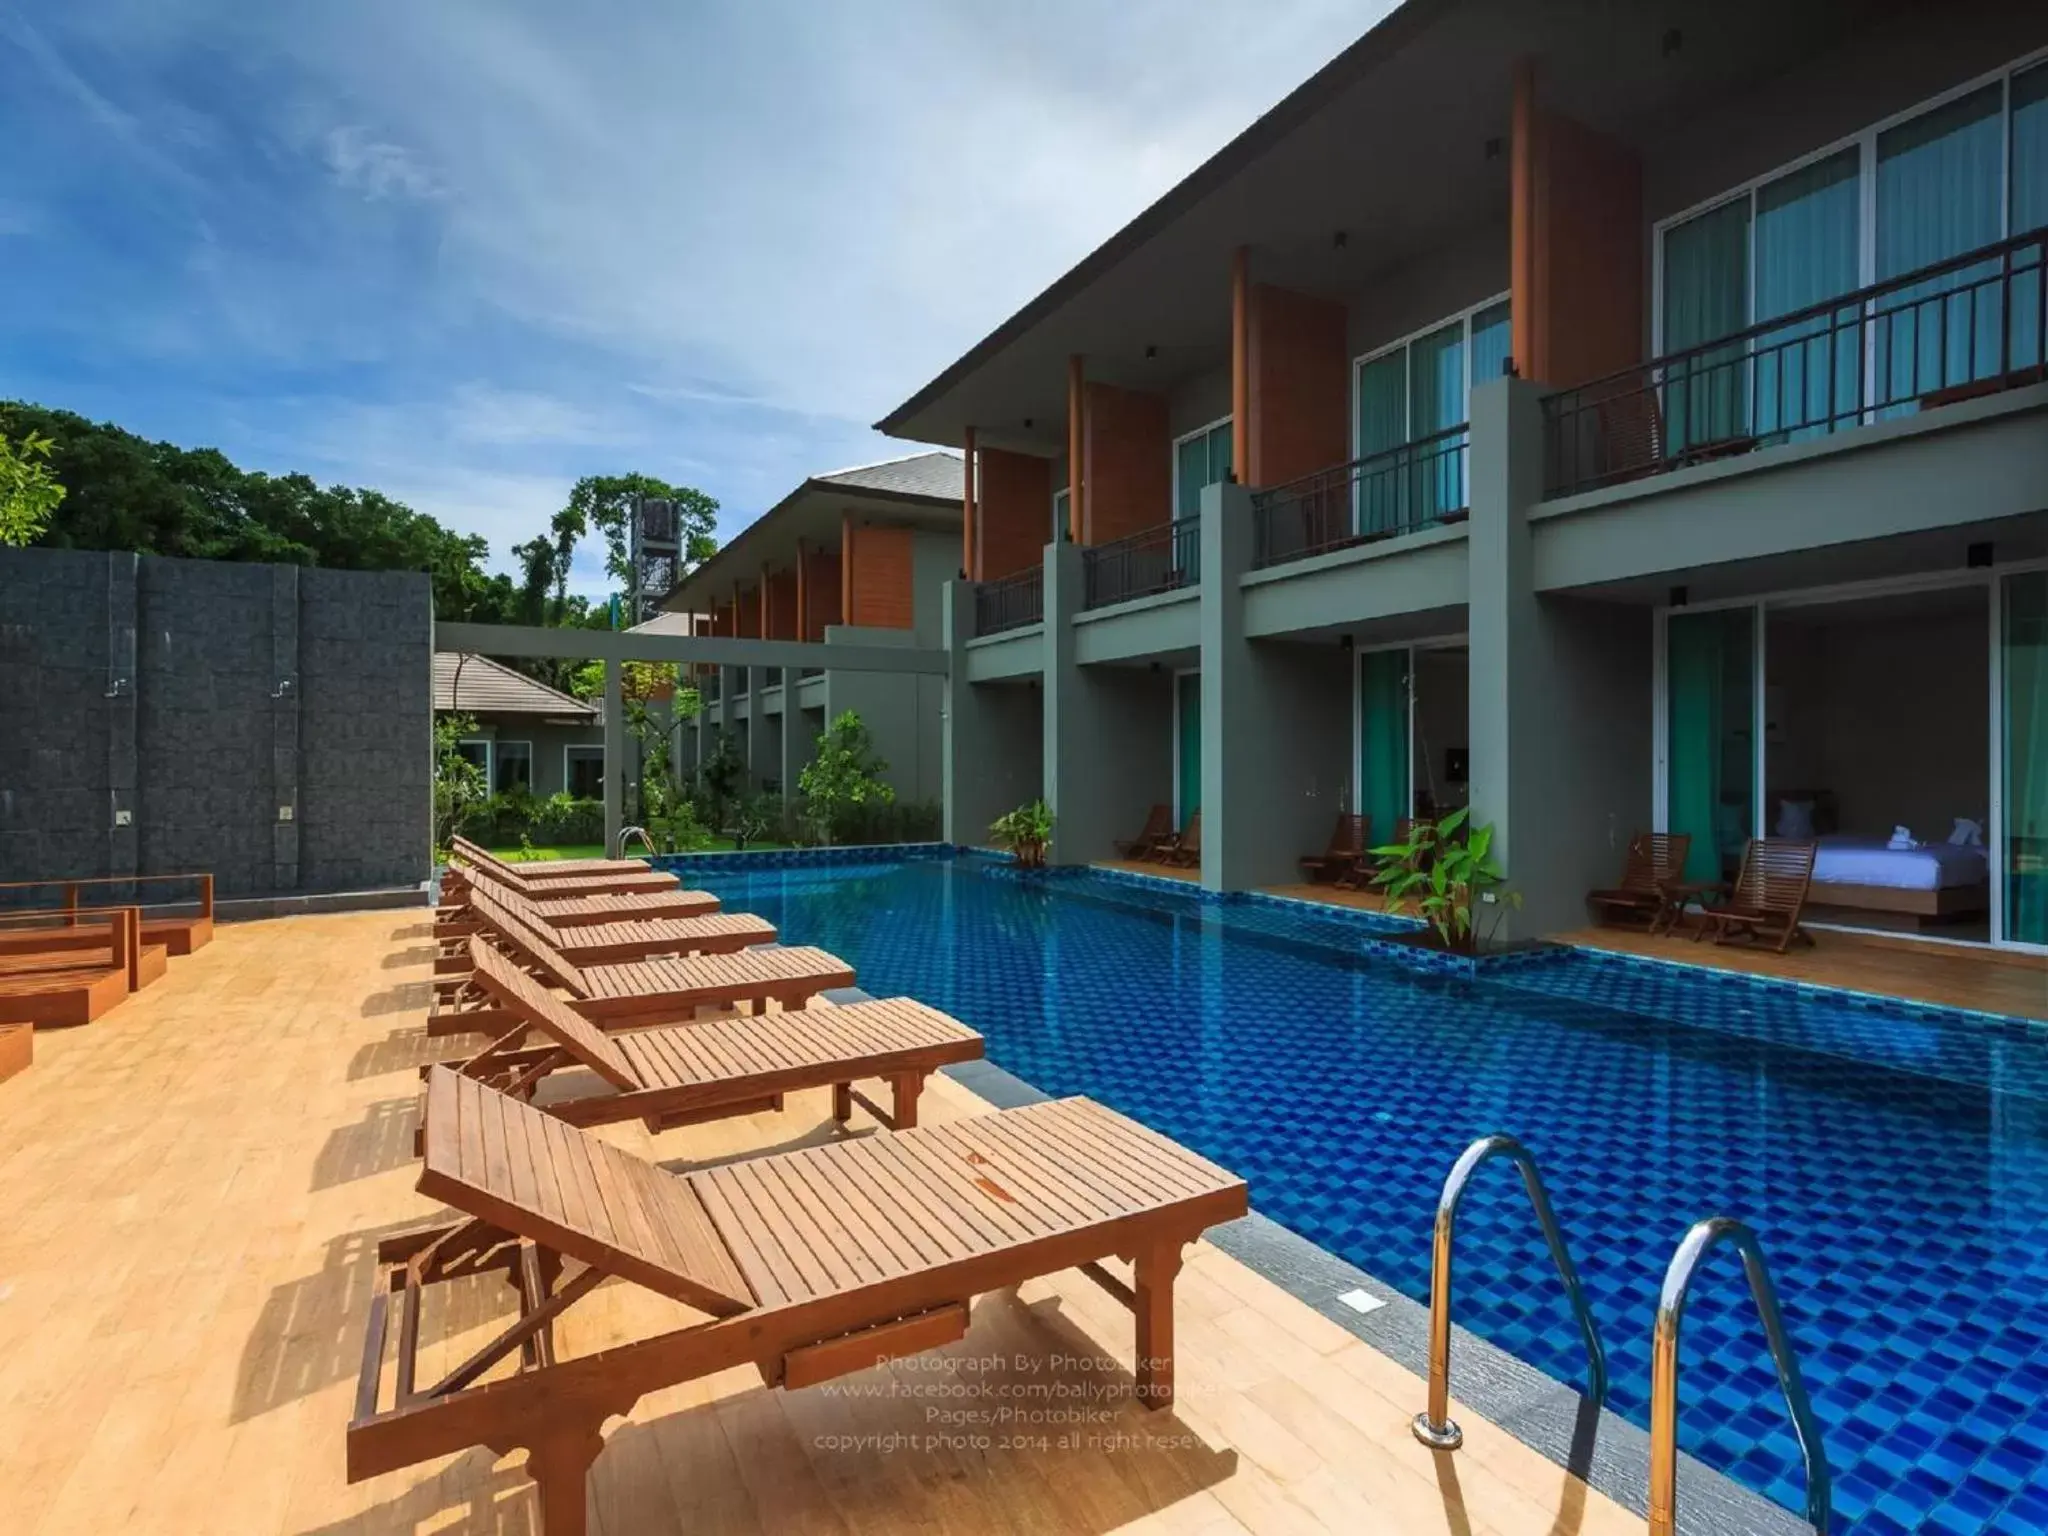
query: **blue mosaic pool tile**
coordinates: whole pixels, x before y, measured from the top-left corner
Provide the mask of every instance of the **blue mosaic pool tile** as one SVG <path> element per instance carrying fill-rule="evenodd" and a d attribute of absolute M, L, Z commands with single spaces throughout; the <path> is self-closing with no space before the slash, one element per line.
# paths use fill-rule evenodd
<path fill-rule="evenodd" d="M 1471 1138 L 1501 1128 L 1520 1134 L 1540 1159 L 1607 1345 L 1615 1411 L 1647 1423 L 1649 1328 L 1665 1263 L 1691 1221 L 1722 1211 L 1760 1231 L 1826 1437 L 1840 1529 L 1877 1532 L 2048 1531 L 2048 1043 L 2034 1027 L 1805 989 L 1729 984 L 1706 972 L 1569 954 L 1463 978 L 1400 970 L 1369 951 L 1392 930 L 1384 917 L 1277 899 L 1217 898 L 1179 882 L 1001 871 L 982 857 L 896 859 L 870 850 L 857 860 L 691 869 L 691 881 L 853 961 L 870 992 L 916 994 L 982 1030 L 992 1060 L 1049 1093 L 1089 1092 L 1245 1174 L 1257 1208 L 1418 1300 L 1427 1294 L 1430 1222 L 1444 1173 Z M 1800 1461 L 1737 1260 L 1718 1252 L 1701 1271 L 1685 1318 L 1683 1445 L 1794 1511 L 1804 1506 Z M 1583 1381 L 1583 1348 L 1512 1170 L 1485 1168 L 1460 1212 L 1458 1320 L 1561 1380 Z"/>

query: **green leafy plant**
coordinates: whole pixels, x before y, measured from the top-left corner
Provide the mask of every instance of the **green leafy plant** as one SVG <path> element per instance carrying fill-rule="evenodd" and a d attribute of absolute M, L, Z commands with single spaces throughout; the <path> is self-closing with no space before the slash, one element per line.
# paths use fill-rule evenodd
<path fill-rule="evenodd" d="M 464 831 L 478 808 L 491 798 L 483 769 L 462 753 L 461 741 L 478 729 L 472 716 L 451 713 L 437 716 L 434 723 L 433 832 L 436 850 L 447 849 L 455 835 Z"/>
<path fill-rule="evenodd" d="M 764 793 L 746 796 L 735 808 L 729 826 L 735 850 L 744 850 L 750 842 L 759 842 L 778 826 L 782 817 L 781 797 Z"/>
<path fill-rule="evenodd" d="M 0 432 L 0 546 L 25 546 L 40 536 L 48 526 L 50 517 L 67 493 L 65 487 L 57 481 L 48 462 L 54 444 L 50 438 L 30 430 L 13 442 Z"/>
<path fill-rule="evenodd" d="M 522 829 L 519 834 L 519 846 L 516 858 L 521 862 L 529 862 L 539 858 L 539 852 L 533 841 L 529 831 Z"/>
<path fill-rule="evenodd" d="M 828 844 L 842 842 L 853 827 L 862 823 L 874 808 L 894 804 L 895 790 L 882 777 L 889 765 L 875 755 L 869 733 L 856 712 L 847 711 L 832 720 L 819 740 L 814 760 L 803 769 L 798 783 L 821 842 Z"/>
<path fill-rule="evenodd" d="M 1461 808 L 1436 821 L 1417 819 L 1407 841 L 1376 847 L 1370 851 L 1384 861 L 1372 882 L 1386 892 L 1388 911 L 1415 914 L 1426 920 L 1445 949 L 1465 953 L 1475 952 L 1479 943 L 1473 907 L 1491 890 L 1509 907 L 1520 907 L 1520 893 L 1504 891 L 1504 873 L 1490 852 L 1494 829 L 1488 824 L 1468 827 L 1469 810 Z"/>
<path fill-rule="evenodd" d="M 736 740 L 730 732 L 721 730 L 716 733 L 712 749 L 700 763 L 697 778 L 703 809 L 713 827 L 723 826 L 734 803 L 739 797 L 748 766 L 740 754 Z"/>
<path fill-rule="evenodd" d="M 990 832 L 997 845 L 1013 852 L 1019 865 L 1026 868 L 1043 867 L 1054 824 L 1054 816 L 1043 799 L 1039 798 L 1011 810 L 991 824 Z"/>

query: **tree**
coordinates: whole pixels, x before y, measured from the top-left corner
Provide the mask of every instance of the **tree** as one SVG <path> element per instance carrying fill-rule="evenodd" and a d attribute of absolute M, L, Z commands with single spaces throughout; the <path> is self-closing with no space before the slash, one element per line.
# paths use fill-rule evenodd
<path fill-rule="evenodd" d="M 437 716 L 434 722 L 433 833 L 436 849 L 446 848 L 461 830 L 471 812 L 489 797 L 489 788 L 483 769 L 462 753 L 460 742 L 478 729 L 472 716 L 451 712 Z"/>
<path fill-rule="evenodd" d="M 672 499 L 678 512 L 679 575 L 710 557 L 717 549 L 714 532 L 719 503 L 706 493 L 690 487 L 680 487 L 637 472 L 615 476 L 587 476 L 576 483 L 564 508 L 550 522 L 551 543 L 537 539 L 514 550 L 525 564 L 528 589 L 545 560 L 558 605 L 566 601 L 571 562 L 578 543 L 593 530 L 603 537 L 607 550 L 606 573 L 623 587 L 630 586 L 632 574 L 629 559 L 629 516 L 641 497 Z"/>
<path fill-rule="evenodd" d="M 849 710 L 834 718 L 819 739 L 815 757 L 800 773 L 799 787 L 821 842 L 834 843 L 871 808 L 894 803 L 895 792 L 882 777 L 889 765 L 874 754 L 870 735 L 857 713 Z"/>
<path fill-rule="evenodd" d="M 31 430 L 21 437 L 18 444 L 11 444 L 5 434 L 0 432 L 0 545 L 27 545 L 42 534 L 52 513 L 67 495 L 66 488 L 54 478 L 48 462 L 53 445 L 50 439 Z"/>

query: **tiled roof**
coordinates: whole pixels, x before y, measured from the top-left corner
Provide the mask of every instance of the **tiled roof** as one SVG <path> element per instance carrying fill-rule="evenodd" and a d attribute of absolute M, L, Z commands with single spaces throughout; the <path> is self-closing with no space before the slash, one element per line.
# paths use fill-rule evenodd
<path fill-rule="evenodd" d="M 927 452 L 906 457 L 814 476 L 817 483 L 887 493 L 928 496 L 957 501 L 963 495 L 963 468 L 960 456 L 943 452 Z"/>
<path fill-rule="evenodd" d="M 591 705 L 552 688 L 487 657 L 467 653 L 437 652 L 434 657 L 433 698 L 436 711 L 456 710 L 477 714 L 518 714 L 577 717 L 588 720 L 599 719 L 599 712 Z"/>

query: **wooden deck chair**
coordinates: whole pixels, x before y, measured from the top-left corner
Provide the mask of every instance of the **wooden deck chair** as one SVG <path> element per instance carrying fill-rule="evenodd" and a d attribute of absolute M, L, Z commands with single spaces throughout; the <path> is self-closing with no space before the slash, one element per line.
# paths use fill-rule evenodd
<path fill-rule="evenodd" d="M 1595 917 L 1604 923 L 1639 923 L 1653 933 L 1673 918 L 1668 890 L 1683 880 L 1692 838 L 1690 833 L 1638 833 L 1632 838 L 1625 853 L 1623 871 L 1616 887 L 1589 891 L 1586 900 Z"/>
<path fill-rule="evenodd" d="M 458 892 L 480 874 L 533 899 L 545 899 L 624 892 L 666 891 L 680 883 L 674 873 L 654 869 L 637 859 L 600 869 L 540 876 L 530 872 L 546 861 L 537 861 L 531 866 L 516 866 L 478 850 L 476 858 L 462 853 L 447 864 L 443 878 L 444 891 Z"/>
<path fill-rule="evenodd" d="M 1189 819 L 1187 826 L 1158 851 L 1155 861 L 1179 867 L 1199 867 L 1201 860 L 1201 813 L 1198 809 Z"/>
<path fill-rule="evenodd" d="M 461 891 L 459 899 L 438 909 L 434 918 L 437 938 L 463 937 L 476 926 L 470 904 L 472 892 L 485 892 L 502 907 L 525 915 L 534 925 L 557 933 L 575 927 L 606 925 L 624 921 L 699 917 L 719 911 L 720 899 L 708 892 L 678 889 L 574 895 L 528 894 L 480 872 Z"/>
<path fill-rule="evenodd" d="M 1810 945 L 1815 942 L 1800 922 L 1810 887 L 1818 843 L 1808 840 L 1753 838 L 1747 842 L 1736 881 L 1727 889 L 1726 898 L 1706 908 L 1703 917 L 1714 926 L 1717 944 L 1740 937 L 1760 942 L 1773 942 L 1777 951 L 1784 954 L 1795 937 Z"/>
<path fill-rule="evenodd" d="M 1365 890 L 1371 887 L 1375 877 L 1388 860 L 1372 853 L 1369 841 L 1349 866 L 1335 877 L 1332 883 L 1338 888 L 1350 890 Z M 1415 822 L 1413 817 L 1403 817 L 1396 820 L 1392 842 L 1386 846 L 1405 845 L 1413 838 Z"/>
<path fill-rule="evenodd" d="M 947 1015 L 911 999 L 878 1000 L 608 1035 L 478 936 L 468 942 L 478 984 L 517 1022 L 501 1037 L 457 1067 L 460 1072 L 530 1102 L 550 1075 L 580 1067 L 595 1075 L 582 1093 L 552 1095 L 538 1106 L 570 1124 L 591 1125 L 641 1119 L 651 1132 L 681 1124 L 781 1107 L 784 1093 L 832 1086 L 834 1118 L 844 1124 L 857 1100 L 886 1129 L 914 1127 L 919 1099 L 928 1076 L 939 1067 L 983 1057 L 983 1037 Z M 893 1107 L 886 1112 L 852 1085 L 877 1078 L 892 1085 Z M 543 1044 L 522 1045 L 536 1035 Z"/>
<path fill-rule="evenodd" d="M 506 894 L 502 907 L 548 935 L 557 949 L 576 964 L 595 964 L 646 959 L 664 955 L 727 953 L 778 940 L 777 927 L 755 914 L 712 912 L 699 916 L 633 919 L 551 928 L 532 906 Z M 434 966 L 436 975 L 463 975 L 471 969 L 468 944 L 477 924 L 464 923 L 465 932 L 439 936 Z"/>
<path fill-rule="evenodd" d="M 0 1023 L 65 1028 L 90 1023 L 166 972 L 169 954 L 165 946 L 141 944 L 141 911 L 132 907 L 66 909 L 62 916 L 70 920 L 55 930 L 62 941 L 59 949 L 17 950 L 0 956 Z M 10 914 L 0 919 L 0 932 L 15 934 L 50 929 L 52 913 Z M 82 947 L 76 942 L 80 928 L 98 939 L 96 947 Z"/>
<path fill-rule="evenodd" d="M 769 1386 L 795 1390 L 962 1339 L 975 1296 L 1076 1267 L 1134 1313 L 1137 1399 L 1157 1410 L 1174 1398 L 1173 1288 L 1186 1244 L 1249 1209 L 1246 1183 L 1155 1132 L 1084 1099 L 1058 1100 L 880 1137 L 863 1137 L 681 1175 L 669 1173 L 447 1067 L 429 1073 L 420 1193 L 455 1209 L 465 1219 L 384 1241 L 345 1454 L 350 1483 L 478 1446 L 526 1450 L 543 1536 L 580 1536 L 586 1529 L 587 1475 L 604 1446 L 604 1424 L 652 1392 L 751 1363 Z M 437 1382 L 417 1374 L 423 1292 L 444 1281 L 503 1272 L 520 1295 L 520 1318 Z M 691 1310 L 670 1330 L 572 1357 L 558 1349 L 554 1323 L 607 1279 L 644 1288 Z M 1101 1267 L 1112 1254 L 1133 1260 L 1132 1284 Z M 384 1363 L 393 1315 L 398 1335 L 387 1392 Z"/>
<path fill-rule="evenodd" d="M 540 884 L 576 881 L 616 874 L 636 875 L 648 872 L 652 866 L 639 858 L 543 859 L 515 862 L 503 859 L 468 838 L 457 836 L 451 839 L 451 851 L 469 865 L 493 871 L 502 880 L 509 876 Z"/>
<path fill-rule="evenodd" d="M 1163 845 L 1172 839 L 1172 815 L 1170 806 L 1164 803 L 1156 803 L 1150 808 L 1140 833 L 1133 839 L 1115 842 L 1114 846 L 1119 856 L 1134 860 L 1144 860 L 1155 856 Z"/>
<path fill-rule="evenodd" d="M 1333 883 L 1352 868 L 1370 846 L 1371 817 L 1363 814 L 1338 813 L 1327 846 L 1321 854 L 1302 856 L 1300 861 L 1305 877 L 1312 883 Z"/>
<path fill-rule="evenodd" d="M 141 945 L 163 947 L 171 957 L 186 956 L 212 940 L 215 923 L 214 881 L 211 874 L 194 872 L 181 874 L 86 877 L 0 883 L 0 904 L 20 900 L 38 910 L 76 912 L 132 905 L 141 911 Z M 34 944 L 0 930 L 0 951 Z M 77 937 L 82 948 L 104 948 L 104 939 L 85 932 Z"/>
<path fill-rule="evenodd" d="M 737 952 L 582 966 L 572 963 L 547 936 L 479 894 L 477 911 L 490 937 L 552 983 L 564 989 L 577 1012 L 610 1030 L 689 1021 L 699 1007 L 734 1007 L 748 1003 L 759 1014 L 771 1000 L 784 1009 L 797 1009 L 819 993 L 855 984 L 854 968 L 820 948 L 772 945 Z M 429 1035 L 482 1031 L 500 1035 L 513 1021 L 470 977 L 444 978 L 436 984 L 436 999 L 427 1024 Z"/>

